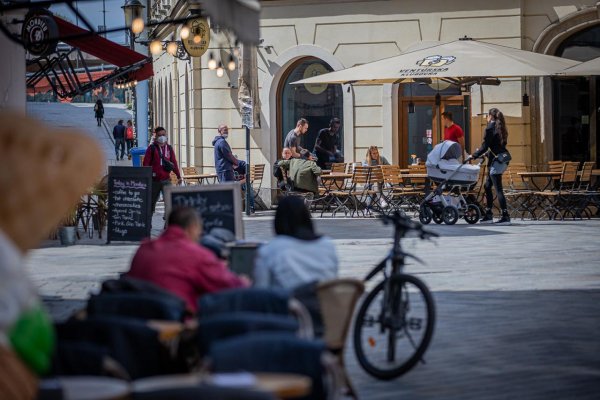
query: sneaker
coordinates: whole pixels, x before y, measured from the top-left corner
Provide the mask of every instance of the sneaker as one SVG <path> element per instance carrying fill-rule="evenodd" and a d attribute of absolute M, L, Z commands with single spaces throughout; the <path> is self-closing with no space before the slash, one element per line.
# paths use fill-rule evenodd
<path fill-rule="evenodd" d="M 507 214 L 505 214 L 503 213 L 502 217 L 493 224 L 496 225 L 510 225 L 511 223 L 510 216 Z"/>
<path fill-rule="evenodd" d="M 493 223 L 493 214 L 491 211 L 487 211 L 484 215 L 480 220 L 479 223 L 482 224 L 489 223 Z"/>

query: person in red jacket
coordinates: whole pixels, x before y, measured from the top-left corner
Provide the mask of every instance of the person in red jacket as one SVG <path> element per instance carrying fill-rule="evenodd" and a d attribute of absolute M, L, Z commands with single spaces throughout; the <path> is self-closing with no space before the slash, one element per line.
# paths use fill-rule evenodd
<path fill-rule="evenodd" d="M 463 156 L 465 151 L 465 142 L 464 133 L 461 127 L 453 122 L 453 114 L 449 111 L 441 113 L 443 126 L 445 127 L 444 132 L 444 140 L 448 140 L 453 141 L 459 143 L 463 151 Z"/>
<path fill-rule="evenodd" d="M 180 297 L 185 301 L 188 309 L 193 312 L 197 312 L 197 299 L 204 294 L 231 288 L 246 287 L 250 285 L 250 280 L 244 276 L 238 276 L 229 270 L 225 264 L 215 256 L 213 252 L 197 243 L 202 233 L 202 224 L 198 213 L 192 208 L 183 207 L 175 209 L 170 213 L 168 220 L 168 228 L 156 239 L 147 241 L 141 244 L 134 257 L 127 276 L 151 282 Z"/>
<path fill-rule="evenodd" d="M 146 150 L 143 161 L 143 166 L 152 166 L 152 213 L 154 213 L 156 204 L 158 200 L 160 193 L 163 192 L 164 187 L 171 184 L 170 175 L 171 171 L 176 174 L 179 184 L 182 180 L 175 154 L 172 148 L 167 142 L 167 136 L 166 131 L 162 126 L 155 128 L 155 140 Z"/>

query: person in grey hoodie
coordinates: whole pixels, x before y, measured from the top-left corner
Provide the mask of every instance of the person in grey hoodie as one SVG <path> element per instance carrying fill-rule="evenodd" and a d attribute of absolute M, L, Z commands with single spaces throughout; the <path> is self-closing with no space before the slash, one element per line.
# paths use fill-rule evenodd
<path fill-rule="evenodd" d="M 275 232 L 277 236 L 267 244 L 259 248 L 256 260 L 254 274 L 254 286 L 293 289 L 311 282 L 335 279 L 338 273 L 338 259 L 334 243 L 329 238 L 317 235 L 314 231 L 310 213 L 301 197 L 295 196 L 289 196 L 283 198 L 279 203 L 275 218 Z"/>
<path fill-rule="evenodd" d="M 215 166 L 217 177 L 219 182 L 235 181 L 234 169 L 237 168 L 240 162 L 233 154 L 231 148 L 225 139 L 228 137 L 228 125 L 221 124 L 218 128 L 219 135 L 215 137 L 212 143 L 214 147 Z"/>

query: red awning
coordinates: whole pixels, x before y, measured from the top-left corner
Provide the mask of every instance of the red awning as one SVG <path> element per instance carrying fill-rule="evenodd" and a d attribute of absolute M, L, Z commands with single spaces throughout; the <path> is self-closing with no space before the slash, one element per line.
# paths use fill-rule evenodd
<path fill-rule="evenodd" d="M 103 60 L 118 67 L 125 67 L 147 59 L 146 56 L 96 34 L 95 35 L 73 39 L 60 39 L 71 46 L 79 49 L 84 52 Z M 59 28 L 59 37 L 65 37 L 83 34 L 90 31 L 85 30 L 59 17 L 53 16 Z M 152 63 L 148 62 L 139 69 L 131 73 L 130 79 L 140 81 L 150 78 L 153 74 Z"/>

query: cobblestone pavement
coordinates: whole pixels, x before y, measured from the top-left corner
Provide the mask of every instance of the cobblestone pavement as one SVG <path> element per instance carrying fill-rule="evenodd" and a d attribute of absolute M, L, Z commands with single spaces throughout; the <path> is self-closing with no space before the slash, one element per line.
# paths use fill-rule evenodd
<path fill-rule="evenodd" d="M 506 227 L 470 226 L 431 226 L 443 236 L 434 243 L 408 238 L 404 247 L 424 259 L 426 265 L 408 264 L 407 271 L 423 279 L 433 291 L 437 308 L 437 323 L 433 341 L 426 355 L 427 364 L 421 364 L 405 376 L 389 382 L 378 381 L 365 374 L 357 364 L 352 351 L 347 350 L 347 363 L 351 376 L 364 399 L 410 398 L 419 399 L 597 399 L 600 391 L 600 258 L 598 252 L 599 220 L 549 223 L 525 222 Z M 105 245 L 87 244 L 66 248 L 51 246 L 34 251 L 28 259 L 28 268 L 53 315 L 60 320 L 82 304 L 90 291 L 97 290 L 99 282 L 126 270 L 137 246 L 126 244 Z M 340 259 L 340 275 L 362 278 L 391 245 L 390 230 L 375 220 L 329 220 L 316 220 L 319 231 L 334 238 Z M 271 236 L 271 217 L 252 217 L 245 220 L 246 238 L 263 240 Z M 161 225 L 162 217 L 157 214 L 154 221 Z"/>
<path fill-rule="evenodd" d="M 542 222 L 514 221 L 512 226 L 497 227 L 486 225 L 429 226 L 442 236 L 432 243 L 409 238 L 404 241 L 405 250 L 421 257 L 426 264 L 409 263 L 405 269 L 424 280 L 433 292 L 437 310 L 436 328 L 431 345 L 425 356 L 427 363 L 418 365 L 403 377 L 390 381 L 379 381 L 365 374 L 357 364 L 349 343 L 347 347 L 347 366 L 363 399 L 598 399 L 600 391 L 600 257 L 599 246 L 600 220 L 586 221 Z M 85 238 L 76 246 L 61 248 L 54 242 L 47 242 L 28 256 L 27 268 L 54 318 L 60 320 L 84 304 L 90 292 L 96 291 L 100 282 L 126 271 L 137 246 L 133 244 L 104 244 L 103 240 Z M 391 247 L 391 230 L 374 219 L 324 219 L 314 219 L 318 231 L 334 239 L 340 261 L 340 276 L 362 278 Z M 246 238 L 250 240 L 268 240 L 272 235 L 272 212 L 244 219 Z M 153 236 L 158 235 L 164 223 L 160 205 L 153 220 Z M 108 157 L 113 153 L 112 145 L 105 144 Z M 107 132 L 89 130 L 101 138 Z M 57 114 L 50 119 L 58 123 L 61 117 Z"/>

